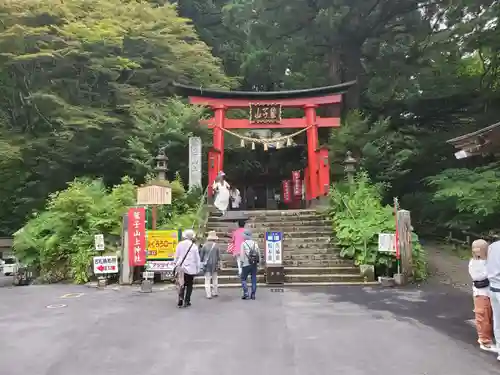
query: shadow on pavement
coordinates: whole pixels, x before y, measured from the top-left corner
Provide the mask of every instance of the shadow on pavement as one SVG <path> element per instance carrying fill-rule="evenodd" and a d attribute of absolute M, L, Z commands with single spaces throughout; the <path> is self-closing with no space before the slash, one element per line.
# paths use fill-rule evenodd
<path fill-rule="evenodd" d="M 455 339 L 474 345 L 477 339 L 474 327 L 466 321 L 474 318 L 472 299 L 472 294 L 444 285 L 424 284 L 420 286 L 410 286 L 402 288 L 385 288 L 377 286 L 371 287 L 337 287 L 323 291 L 331 296 L 332 301 L 348 302 L 363 306 L 374 312 L 374 317 L 377 318 L 377 311 L 392 313 L 397 320 L 418 322 L 422 324 L 433 328 Z"/>

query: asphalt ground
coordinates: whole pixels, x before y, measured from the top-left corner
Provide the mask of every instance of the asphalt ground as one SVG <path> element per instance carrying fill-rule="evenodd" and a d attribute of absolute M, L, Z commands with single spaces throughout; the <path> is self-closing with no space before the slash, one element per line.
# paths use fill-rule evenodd
<path fill-rule="evenodd" d="M 500 363 L 493 354 L 480 351 L 476 343 L 475 331 L 469 320 L 473 317 L 471 295 L 448 286 L 430 285 L 400 289 L 386 289 L 376 286 L 348 286 L 285 288 L 281 293 L 260 287 L 255 301 L 242 301 L 238 289 L 222 289 L 220 298 L 209 300 L 203 298 L 203 290 L 195 290 L 190 308 L 177 309 L 173 289 L 141 295 L 136 288 L 119 287 L 102 290 L 80 286 L 65 285 L 35 286 L 0 288 L 0 375 L 114 375 L 156 374 L 279 375 L 332 375 L 398 374 L 415 375 L 475 375 L 500 374 Z"/>

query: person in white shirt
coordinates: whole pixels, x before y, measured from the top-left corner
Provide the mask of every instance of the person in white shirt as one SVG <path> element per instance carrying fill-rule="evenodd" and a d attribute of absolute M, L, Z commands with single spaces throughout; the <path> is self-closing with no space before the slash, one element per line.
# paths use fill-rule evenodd
<path fill-rule="evenodd" d="M 234 186 L 232 186 L 230 190 L 231 205 L 231 209 L 234 210 L 239 210 L 242 199 L 241 196 L 239 189 L 238 189 Z"/>
<path fill-rule="evenodd" d="M 195 232 L 191 229 L 183 230 L 183 240 L 177 244 L 174 260 L 175 264 L 176 282 L 179 288 L 178 303 L 178 307 L 186 307 L 191 306 L 191 296 L 193 289 L 194 277 L 198 274 L 201 269 L 201 264 L 198 247 L 195 243 Z"/>
<path fill-rule="evenodd" d="M 484 240 L 480 239 L 472 242 L 472 257 L 469 262 L 469 273 L 473 281 L 474 310 L 476 327 L 478 336 L 478 342 L 481 349 L 489 351 L 494 351 L 493 338 L 493 315 L 492 306 L 490 300 L 490 286 L 488 278 L 487 263 L 487 259 L 488 243 Z"/>

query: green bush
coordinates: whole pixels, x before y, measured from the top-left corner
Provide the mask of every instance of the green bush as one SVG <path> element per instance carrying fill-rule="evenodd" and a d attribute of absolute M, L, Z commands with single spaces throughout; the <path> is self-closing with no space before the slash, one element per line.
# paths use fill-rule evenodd
<path fill-rule="evenodd" d="M 382 205 L 382 198 L 383 184 L 372 184 L 366 172 L 360 172 L 356 177 L 352 186 L 344 184 L 339 184 L 331 189 L 330 196 L 330 215 L 333 221 L 333 228 L 336 244 L 341 249 L 341 256 L 355 260 L 356 265 L 366 264 L 385 269 L 388 274 L 393 267 L 396 260 L 392 254 L 378 253 L 378 233 L 395 233 L 395 221 L 392 207 Z M 413 257 L 416 279 L 422 279 L 426 277 L 425 253 L 418 241 L 418 237 L 414 234 L 413 241 Z"/>
<path fill-rule="evenodd" d="M 14 236 L 14 250 L 18 258 L 24 263 L 39 269 L 42 280 L 48 282 L 57 282 L 63 280 L 71 280 L 77 283 L 84 283 L 88 281 L 89 277 L 88 271 L 94 251 L 94 235 L 101 233 L 105 235 L 106 253 L 115 254 L 118 248 L 118 241 L 122 228 L 122 216 L 130 206 L 135 204 L 136 188 L 130 178 L 124 178 L 121 184 L 114 187 L 108 191 L 101 180 L 76 179 L 65 190 L 54 193 L 49 198 L 45 211 L 34 215 Z"/>

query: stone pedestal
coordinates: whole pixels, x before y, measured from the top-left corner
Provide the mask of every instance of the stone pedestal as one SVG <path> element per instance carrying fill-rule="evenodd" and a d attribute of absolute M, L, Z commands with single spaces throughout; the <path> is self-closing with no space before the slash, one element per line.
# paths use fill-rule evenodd
<path fill-rule="evenodd" d="M 375 279 L 375 270 L 373 265 L 361 265 L 359 266 L 360 270 L 360 274 L 365 282 L 373 282 Z"/>
<path fill-rule="evenodd" d="M 394 273 L 394 280 L 396 285 L 401 286 L 406 285 L 407 283 L 407 278 L 404 274 L 400 273 L 396 273 L 395 275 Z"/>
<path fill-rule="evenodd" d="M 153 283 L 153 281 L 151 280 L 143 280 L 141 284 L 140 292 L 143 293 L 152 293 Z"/>
<path fill-rule="evenodd" d="M 97 281 L 97 285 L 99 288 L 103 288 L 107 286 L 108 282 L 107 278 L 103 277 L 99 277 Z"/>

